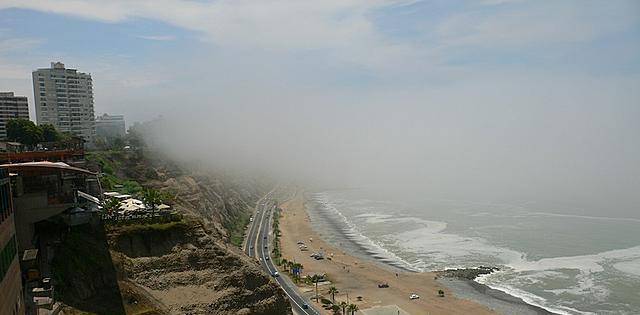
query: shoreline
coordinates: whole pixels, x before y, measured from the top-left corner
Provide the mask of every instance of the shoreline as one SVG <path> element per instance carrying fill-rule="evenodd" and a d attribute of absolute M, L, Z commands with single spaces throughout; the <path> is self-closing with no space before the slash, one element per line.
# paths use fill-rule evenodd
<path fill-rule="evenodd" d="M 297 220 L 298 232 L 316 235 L 318 239 L 313 242 L 325 242 L 325 247 L 341 253 L 345 258 L 349 258 L 355 261 L 361 260 L 360 264 L 368 264 L 367 268 L 374 269 L 377 276 L 381 273 L 386 273 L 392 277 L 399 274 L 413 278 L 433 279 L 431 285 L 426 286 L 424 282 L 417 286 L 421 289 L 436 292 L 441 288 L 444 292 L 447 300 L 454 298 L 456 302 L 448 301 L 448 308 L 441 305 L 424 305 L 420 308 L 412 307 L 414 303 L 408 304 L 403 296 L 389 297 L 374 305 L 363 304 L 370 307 L 396 304 L 411 314 L 424 314 L 424 306 L 435 308 L 428 313 L 449 314 L 466 313 L 470 312 L 492 314 L 502 313 L 507 314 L 520 314 L 545 315 L 556 314 L 541 307 L 527 303 L 522 299 L 500 290 L 489 287 L 474 280 L 477 276 L 498 270 L 497 268 L 489 267 L 454 269 L 431 272 L 418 272 L 389 256 L 394 254 L 371 252 L 372 249 L 351 240 L 351 244 L 344 244 L 349 241 L 342 228 L 335 222 L 325 222 L 329 227 L 329 231 L 322 231 L 318 226 L 318 222 L 323 216 L 309 208 L 318 206 L 298 192 L 294 198 L 282 204 L 285 214 L 293 209 L 294 215 L 303 215 L 306 220 Z M 290 247 L 282 252 L 288 254 L 296 254 L 296 243 L 292 250 L 291 245 L 282 247 Z M 429 296 L 428 299 L 433 302 L 443 298 Z M 284 230 L 291 230 L 291 226 L 281 224 Z M 311 264 L 312 269 L 320 268 L 315 264 Z M 457 302 L 462 304 L 459 306 L 465 309 L 457 308 Z M 286 242 L 283 230 L 283 243 Z M 291 205 L 297 202 L 297 207 Z"/>
<path fill-rule="evenodd" d="M 398 266 L 381 264 L 352 253 L 346 243 L 341 246 L 325 240 L 325 236 L 314 227 L 307 208 L 309 205 L 299 192 L 294 198 L 279 205 L 283 209 L 279 224 L 281 232 L 280 243 L 283 258 L 303 264 L 302 277 L 315 274 L 326 274 L 330 283 L 319 285 L 318 292 L 322 299 L 333 300 L 328 288 L 335 286 L 339 292 L 335 294 L 335 303 L 346 302 L 356 304 L 361 311 L 379 307 L 398 308 L 411 315 L 428 314 L 498 314 L 494 310 L 471 300 L 458 298 L 453 290 L 439 282 L 436 274 L 431 272 L 419 273 L 402 269 Z M 329 310 L 322 310 L 322 303 L 315 303 L 315 286 L 304 284 L 299 284 L 300 291 L 321 309 L 323 314 L 334 314 Z M 326 258 L 321 260 L 314 259 L 309 255 L 321 251 Z M 308 247 L 308 251 L 301 251 L 297 242 L 304 242 Z M 409 299 L 411 294 L 418 294 L 420 299 Z M 444 297 L 438 297 L 438 290 L 444 291 Z M 378 288 L 379 284 L 387 284 L 389 288 Z M 357 314 L 375 314 L 367 311 Z M 284 270 L 280 268 L 281 272 L 285 274 Z"/>

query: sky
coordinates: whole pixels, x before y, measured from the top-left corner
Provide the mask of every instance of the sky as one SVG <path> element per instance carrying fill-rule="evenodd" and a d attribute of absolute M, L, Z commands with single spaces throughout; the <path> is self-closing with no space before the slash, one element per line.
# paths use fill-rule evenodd
<path fill-rule="evenodd" d="M 261 169 L 295 178 L 314 179 L 335 187 L 375 184 L 427 194 L 489 200 L 549 200 L 593 212 L 610 211 L 627 216 L 640 216 L 640 122 L 640 1 L 572 1 L 480 0 L 476 1 L 414 0 L 234 0 L 200 1 L 196 0 L 112 1 L 72 0 L 0 0 L 0 88 L 33 98 L 31 71 L 57 60 L 94 76 L 96 113 L 125 114 L 128 124 L 163 116 L 167 124 L 157 134 L 159 145 L 179 156 L 197 156 L 218 166 Z"/>

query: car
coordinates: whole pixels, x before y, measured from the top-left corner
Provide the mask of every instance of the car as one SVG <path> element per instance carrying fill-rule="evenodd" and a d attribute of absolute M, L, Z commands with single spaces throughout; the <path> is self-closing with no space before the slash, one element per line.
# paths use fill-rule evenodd
<path fill-rule="evenodd" d="M 265 260 L 268 260 L 266 261 L 270 260 L 270 258 L 268 255 L 266 258 L 265 256 Z"/>
<path fill-rule="evenodd" d="M 273 277 L 279 277 L 279 273 L 276 271 L 271 274 Z"/>
<path fill-rule="evenodd" d="M 306 303 L 305 302 L 302 306 L 303 309 L 309 309 L 309 305 Z"/>
<path fill-rule="evenodd" d="M 267 249 L 268 249 L 268 245 L 265 245 L 264 248 Z"/>
<path fill-rule="evenodd" d="M 378 288 L 387 288 L 390 286 L 386 283 L 380 283 L 379 285 L 378 283 Z"/>
<path fill-rule="evenodd" d="M 412 300 L 421 298 L 420 297 L 420 296 L 414 293 L 410 295 L 410 299 Z"/>
<path fill-rule="evenodd" d="M 267 236 L 265 236 L 262 238 L 266 240 L 267 238 Z"/>

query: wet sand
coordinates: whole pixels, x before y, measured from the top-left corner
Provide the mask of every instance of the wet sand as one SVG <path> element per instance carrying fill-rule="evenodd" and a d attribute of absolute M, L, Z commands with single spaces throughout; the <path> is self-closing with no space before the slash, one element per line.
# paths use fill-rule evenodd
<path fill-rule="evenodd" d="M 335 297 L 336 302 L 347 301 L 358 305 L 361 310 L 377 306 L 396 305 L 411 315 L 426 314 L 498 314 L 487 307 L 473 301 L 457 298 L 451 290 L 436 279 L 434 273 L 417 273 L 384 266 L 375 262 L 356 257 L 324 242 L 311 226 L 303 195 L 299 192 L 295 197 L 281 205 L 283 211 L 280 219 L 281 241 L 283 257 L 288 260 L 294 260 L 304 266 L 302 276 L 316 274 L 326 274 L 332 283 L 318 286 L 320 295 L 331 300 L 331 295 L 327 292 L 330 286 L 335 286 L 339 292 Z M 316 260 L 309 255 L 316 252 L 324 252 L 325 256 L 332 259 Z M 309 297 L 314 296 L 313 287 L 302 285 L 302 289 Z M 303 241 L 308 247 L 309 251 L 301 251 L 298 247 L 297 241 Z M 410 301 L 409 296 L 415 292 L 421 298 Z M 377 288 L 380 283 L 387 283 L 390 288 Z M 445 297 L 438 297 L 438 290 L 444 290 Z M 323 314 L 333 314 L 330 310 Z M 357 297 L 362 297 L 359 302 Z"/>

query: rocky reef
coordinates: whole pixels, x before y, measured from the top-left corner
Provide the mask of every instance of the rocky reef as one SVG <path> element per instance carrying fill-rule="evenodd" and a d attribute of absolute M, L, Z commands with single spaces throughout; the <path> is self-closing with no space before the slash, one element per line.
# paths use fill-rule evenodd
<path fill-rule="evenodd" d="M 462 279 L 467 280 L 472 280 L 476 279 L 479 275 L 489 274 L 496 271 L 499 271 L 499 268 L 495 267 L 487 266 L 478 266 L 480 267 L 472 268 L 446 269 L 446 270 L 435 272 L 439 277 L 454 278 Z"/>

